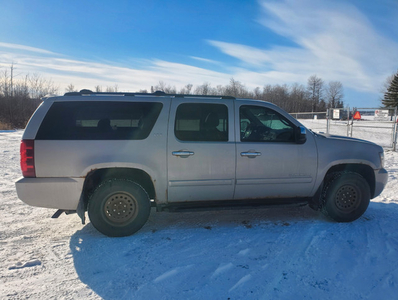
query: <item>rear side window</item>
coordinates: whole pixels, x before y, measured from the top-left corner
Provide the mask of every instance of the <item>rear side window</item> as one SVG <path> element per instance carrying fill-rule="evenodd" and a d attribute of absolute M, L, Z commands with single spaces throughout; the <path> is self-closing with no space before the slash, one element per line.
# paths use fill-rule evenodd
<path fill-rule="evenodd" d="M 176 114 L 175 125 L 175 136 L 182 141 L 228 141 L 228 109 L 225 105 L 221 104 L 195 103 L 185 103 L 178 106 Z"/>
<path fill-rule="evenodd" d="M 40 127 L 36 137 L 37 140 L 141 140 L 147 138 L 153 127 L 159 115 L 162 108 L 162 103 L 140 102 L 114 102 L 92 101 L 74 101 L 72 102 L 56 102 L 51 106 Z"/>

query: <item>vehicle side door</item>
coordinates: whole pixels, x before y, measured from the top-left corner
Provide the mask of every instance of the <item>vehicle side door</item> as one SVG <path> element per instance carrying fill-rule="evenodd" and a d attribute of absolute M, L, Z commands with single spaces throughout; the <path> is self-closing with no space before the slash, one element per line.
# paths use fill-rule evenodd
<path fill-rule="evenodd" d="M 276 107 L 266 104 L 250 105 L 237 101 L 235 109 L 237 116 L 237 133 L 236 137 L 237 161 L 235 199 L 253 198 L 251 199 L 305 197 L 310 195 L 315 183 L 317 166 L 317 154 L 316 145 L 312 135 L 307 131 L 307 140 L 301 144 L 297 142 L 297 131 L 301 129 L 286 115 Z"/>
<path fill-rule="evenodd" d="M 167 159 L 168 165 L 168 202 L 178 202 L 220 200 L 228 200 L 233 199 L 235 180 L 235 163 L 234 120 L 234 110 L 233 99 L 196 99 L 176 98 L 172 100 L 168 133 Z"/>

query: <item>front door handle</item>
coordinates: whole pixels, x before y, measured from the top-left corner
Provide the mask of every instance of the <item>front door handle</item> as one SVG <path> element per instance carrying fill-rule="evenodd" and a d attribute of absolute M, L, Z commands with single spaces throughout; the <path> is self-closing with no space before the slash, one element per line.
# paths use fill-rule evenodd
<path fill-rule="evenodd" d="M 190 151 L 185 151 L 179 150 L 181 151 L 173 151 L 172 154 L 174 156 L 182 157 L 186 157 L 194 155 L 194 152 Z"/>
<path fill-rule="evenodd" d="M 243 157 L 254 158 L 258 156 L 261 156 L 261 152 L 242 152 L 239 154 Z"/>

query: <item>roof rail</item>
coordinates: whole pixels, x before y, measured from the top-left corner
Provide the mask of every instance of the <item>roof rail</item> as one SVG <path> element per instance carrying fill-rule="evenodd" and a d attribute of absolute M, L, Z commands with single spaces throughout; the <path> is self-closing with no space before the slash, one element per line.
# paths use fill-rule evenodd
<path fill-rule="evenodd" d="M 83 89 L 78 92 L 68 92 L 63 95 L 66 96 L 86 96 L 93 95 L 93 96 L 97 95 L 101 96 L 102 95 L 106 95 L 129 96 L 166 96 L 170 97 L 183 98 L 187 97 L 192 98 L 206 98 L 229 99 L 234 99 L 236 98 L 231 96 L 213 95 L 203 95 L 181 94 L 169 94 L 162 91 L 157 91 L 153 93 L 141 93 L 119 92 L 94 92 L 90 90 L 86 89 Z"/>

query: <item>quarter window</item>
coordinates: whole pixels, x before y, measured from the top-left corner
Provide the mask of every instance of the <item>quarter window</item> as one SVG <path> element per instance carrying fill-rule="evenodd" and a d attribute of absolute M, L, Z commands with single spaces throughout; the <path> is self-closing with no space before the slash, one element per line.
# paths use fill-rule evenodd
<path fill-rule="evenodd" d="M 74 101 L 72 102 L 55 102 L 50 108 L 39 129 L 36 139 L 39 140 L 141 140 L 147 138 L 153 127 L 159 115 L 162 108 L 162 103 L 142 102 L 125 102 L 91 101 Z"/>

